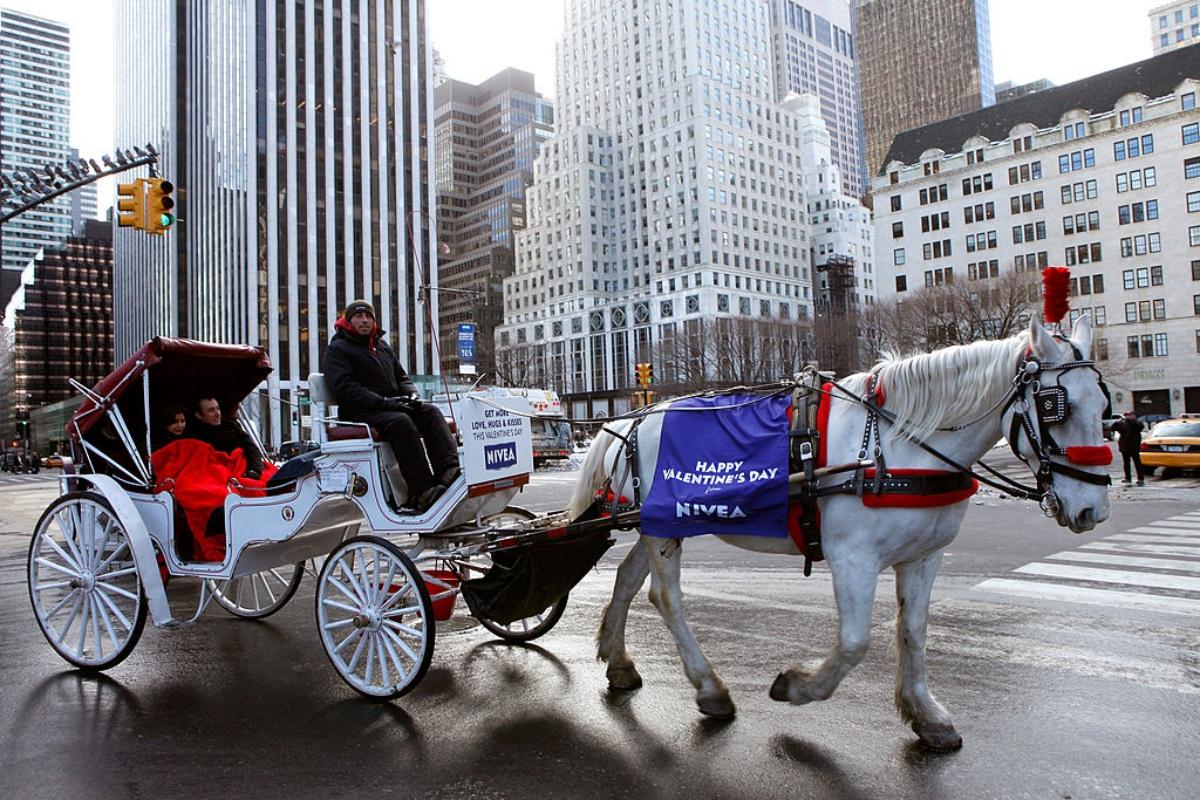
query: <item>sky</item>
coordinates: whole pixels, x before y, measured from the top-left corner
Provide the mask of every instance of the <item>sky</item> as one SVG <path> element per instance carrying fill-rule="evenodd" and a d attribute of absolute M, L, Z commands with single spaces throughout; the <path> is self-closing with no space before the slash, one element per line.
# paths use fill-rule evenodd
<path fill-rule="evenodd" d="M 1025 83 L 1044 77 L 1059 85 L 1149 57 L 1151 30 L 1147 12 L 1165 0 L 1117 0 L 1108 4 L 1091 0 L 989 0 L 995 82 Z M 561 31 L 563 0 L 427 0 L 431 39 L 445 59 L 449 76 L 476 84 L 507 67 L 518 67 L 534 73 L 541 93 L 553 97 L 555 42 Z M 65 22 L 72 31 L 72 143 L 87 157 L 98 158 L 113 148 L 113 0 L 0 0 L 1 6 Z M 114 186 L 100 186 L 99 207 L 101 214 L 113 203 Z M 144 144 L 124 141 L 122 147 Z"/>

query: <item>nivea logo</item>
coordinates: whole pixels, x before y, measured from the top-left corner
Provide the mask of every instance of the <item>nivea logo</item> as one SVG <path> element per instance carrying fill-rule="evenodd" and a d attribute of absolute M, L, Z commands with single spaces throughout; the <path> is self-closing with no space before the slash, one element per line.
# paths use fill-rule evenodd
<path fill-rule="evenodd" d="M 486 470 L 499 470 L 517 464 L 517 451 L 515 442 L 509 442 L 485 446 L 484 451 Z"/>

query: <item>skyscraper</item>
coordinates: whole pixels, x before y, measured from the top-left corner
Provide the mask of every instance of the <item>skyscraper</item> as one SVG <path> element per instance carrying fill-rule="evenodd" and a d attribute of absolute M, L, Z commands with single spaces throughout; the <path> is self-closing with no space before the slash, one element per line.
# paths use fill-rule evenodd
<path fill-rule="evenodd" d="M 862 197 L 867 190 L 868 182 L 863 154 L 863 134 L 858 95 L 858 79 L 852 21 L 851 0 L 770 0 L 773 67 L 777 98 L 781 100 L 790 93 L 811 93 L 819 98 L 821 115 L 830 134 L 833 161 L 840 167 L 843 191 L 853 197 Z"/>
<path fill-rule="evenodd" d="M 70 193 L 70 199 L 72 235 L 81 236 L 87 221 L 93 221 L 97 219 L 97 191 L 96 184 L 92 183 Z M 72 148 L 70 157 L 72 161 L 77 161 L 80 155 L 78 150 Z"/>
<path fill-rule="evenodd" d="M 517 234 L 516 273 L 505 281 L 505 320 L 496 341 L 501 374 L 514 383 L 549 386 L 565 394 L 572 417 L 619 413 L 628 408 L 635 362 L 653 361 L 657 383 L 674 389 L 774 378 L 802 364 L 809 354 L 815 258 L 814 232 L 851 224 L 843 204 L 858 205 L 840 194 L 837 167 L 830 162 L 829 138 L 814 101 L 794 96 L 778 104 L 770 66 L 771 46 L 767 0 L 568 0 L 557 58 L 557 135 L 542 147 L 527 197 L 529 225 Z M 854 265 L 856 302 L 873 280 L 871 232 L 863 214 L 854 233 L 838 242 Z"/>
<path fill-rule="evenodd" d="M 533 74 L 508 68 L 477 86 L 451 79 L 437 87 L 435 94 L 436 161 L 435 172 L 438 197 L 439 237 L 450 251 L 443 255 L 439 269 L 441 277 L 440 332 L 445 368 L 456 369 L 458 362 L 455 338 L 458 323 L 477 324 L 477 364 L 479 373 L 495 372 L 494 349 L 491 344 L 495 327 L 502 321 L 502 280 L 513 272 L 514 232 L 526 227 L 525 189 L 533 180 L 533 163 L 541 144 L 553 134 L 553 104 L 536 92 Z"/>
<path fill-rule="evenodd" d="M 885 166 L 882 162 L 895 134 L 994 104 L 990 31 L 987 0 L 856 0 L 854 30 L 856 35 L 867 170 L 871 177 L 881 174 Z"/>
<path fill-rule="evenodd" d="M 1175 0 L 1150 9 L 1148 15 L 1150 21 L 1152 52 L 1156 55 L 1175 49 L 1189 46 L 1200 41 L 1200 0 Z"/>
<path fill-rule="evenodd" d="M 70 44 L 68 27 L 60 23 L 7 9 L 0 9 L 0 111 L 0 164 L 6 174 L 19 169 L 33 169 L 45 178 L 44 165 L 65 164 L 70 155 Z M 72 232 L 71 199 L 61 197 L 4 223 L 0 252 L 3 269 L 21 271 L 40 249 L 60 245 Z"/>
<path fill-rule="evenodd" d="M 177 185 L 177 225 L 162 238 L 119 229 L 114 241 L 114 293 L 117 306 L 116 357 L 122 359 L 152 335 L 176 335 L 220 342 L 246 342 L 265 346 L 276 369 L 267 386 L 265 435 L 274 442 L 300 435 L 299 416 L 291 413 L 310 372 L 318 371 L 336 317 L 349 298 L 366 297 L 375 303 L 380 321 L 406 367 L 415 374 L 433 372 L 433 322 L 437 315 L 436 268 L 433 213 L 431 67 L 423 0 L 378 0 L 369 4 L 320 0 L 163 4 L 155 0 L 119 0 L 116 10 L 118 73 L 163 76 L 161 83 L 120 87 L 117 100 L 118 142 L 154 142 L 161 152 L 159 170 Z"/>

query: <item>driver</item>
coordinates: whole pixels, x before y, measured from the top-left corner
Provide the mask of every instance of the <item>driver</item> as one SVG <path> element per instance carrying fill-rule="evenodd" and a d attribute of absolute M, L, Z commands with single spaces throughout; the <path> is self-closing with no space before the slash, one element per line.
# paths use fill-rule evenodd
<path fill-rule="evenodd" d="M 414 385 L 377 326 L 374 306 L 365 300 L 355 300 L 348 304 L 335 326 L 336 331 L 328 347 L 324 363 L 325 376 L 339 403 L 339 417 L 344 420 L 365 423 L 377 428 L 391 445 L 418 512 L 427 509 L 460 474 L 455 440 L 441 412 L 436 406 L 419 401 Z M 428 454 L 421 449 L 421 436 Z"/>

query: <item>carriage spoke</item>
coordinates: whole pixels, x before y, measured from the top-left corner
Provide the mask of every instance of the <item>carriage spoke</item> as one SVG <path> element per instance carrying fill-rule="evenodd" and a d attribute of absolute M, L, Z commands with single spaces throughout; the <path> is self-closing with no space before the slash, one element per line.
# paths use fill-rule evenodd
<path fill-rule="evenodd" d="M 77 596 L 81 590 L 77 589 L 74 589 L 60 600 L 56 606 L 44 616 L 47 622 L 71 601 L 77 598 Z"/>
<path fill-rule="evenodd" d="M 385 577 L 379 584 L 380 589 L 379 600 L 385 599 L 385 593 L 389 593 L 397 570 L 397 563 L 394 561 L 390 561 L 389 568 Z"/>
<path fill-rule="evenodd" d="M 104 610 L 103 603 L 100 599 L 100 593 L 96 593 L 96 597 L 95 602 L 96 610 L 100 615 L 105 628 L 114 650 L 119 647 L 119 641 L 108 615 Z"/>
<path fill-rule="evenodd" d="M 375 643 L 373 634 L 368 633 L 364 640 L 368 643 L 367 648 L 367 657 L 364 678 L 366 684 L 371 685 L 374 674 L 375 650 Z"/>
<path fill-rule="evenodd" d="M 408 644 L 401 639 L 398 635 L 385 627 L 380 629 L 385 632 L 386 636 L 392 640 L 414 663 L 419 663 L 420 660 Z"/>
<path fill-rule="evenodd" d="M 414 586 L 413 582 L 407 582 L 405 586 L 389 596 L 387 600 L 380 606 L 380 611 L 387 611 L 395 602 L 403 597 L 413 590 Z"/>
<path fill-rule="evenodd" d="M 245 588 L 245 578 L 236 578 L 235 605 L 242 607 L 243 605 L 243 599 Z"/>
<path fill-rule="evenodd" d="M 69 569 L 59 565 L 44 558 L 39 557 L 35 560 L 37 564 L 41 565 L 60 573 L 73 577 L 78 577 L 80 570 L 76 569 Z"/>
<path fill-rule="evenodd" d="M 333 630 L 353 623 L 353 618 L 345 618 L 347 619 L 336 620 L 326 623 L 322 626 L 326 630 Z"/>
<path fill-rule="evenodd" d="M 384 625 L 392 630 L 401 632 L 414 637 L 420 637 L 424 634 L 420 630 L 389 620 L 384 620 Z"/>
<path fill-rule="evenodd" d="M 386 686 L 389 682 L 389 668 L 386 660 L 382 641 L 384 637 L 380 633 L 374 636 L 375 642 L 375 648 L 379 665 L 379 685 Z"/>
<path fill-rule="evenodd" d="M 96 594 L 125 629 L 127 631 L 132 630 L 132 624 L 129 620 L 120 610 L 114 602 L 101 590 L 97 590 Z"/>
<path fill-rule="evenodd" d="M 63 644 L 71 628 L 78 616 L 83 602 L 84 597 L 82 591 L 78 591 L 77 595 L 70 614 L 64 627 L 58 635 L 58 643 Z"/>
<path fill-rule="evenodd" d="M 122 569 L 101 573 L 97 572 L 96 575 L 97 578 L 111 579 L 133 574 L 136 574 L 136 567 L 131 566 Z"/>
<path fill-rule="evenodd" d="M 72 509 L 67 509 L 66 515 L 66 523 L 64 523 L 61 512 L 55 514 L 55 518 L 59 524 L 59 530 L 63 537 L 64 542 L 74 558 L 75 563 L 79 564 L 82 568 L 83 564 L 83 560 L 80 552 L 77 547 L 78 527 L 75 523 L 75 515 Z"/>
<path fill-rule="evenodd" d="M 359 613 L 360 609 L 348 605 L 332 599 L 325 598 L 321 600 L 323 605 L 339 609 L 351 614 L 354 615 Z"/>
<path fill-rule="evenodd" d="M 137 595 L 122 588 L 115 586 L 104 581 L 97 581 L 95 586 L 104 588 L 126 598 L 135 601 L 139 600 Z"/>
<path fill-rule="evenodd" d="M 95 651 L 94 658 L 100 658 L 103 654 L 103 645 L 101 640 L 100 625 L 98 618 L 99 611 L 98 602 L 93 595 L 89 599 L 89 603 L 91 607 L 91 617 L 93 637 L 95 644 Z"/>
<path fill-rule="evenodd" d="M 338 654 L 350 643 L 363 634 L 364 629 L 360 628 L 356 628 L 334 647 L 332 651 L 334 654 Z"/>
<path fill-rule="evenodd" d="M 396 617 L 401 617 L 407 614 L 417 614 L 420 610 L 419 606 L 409 606 L 398 609 L 391 609 L 383 613 L 382 616 L 385 619 L 390 619 Z"/>
<path fill-rule="evenodd" d="M 251 575 L 249 578 L 250 584 L 253 591 L 254 603 L 254 608 L 261 608 L 262 604 L 260 599 L 257 582 L 255 580 L 256 575 Z"/>
<path fill-rule="evenodd" d="M 81 657 L 85 651 L 87 631 L 89 622 L 91 608 L 90 603 L 91 597 L 85 594 L 82 599 L 83 601 L 81 609 L 82 615 L 79 627 L 79 638 L 77 651 Z"/>
<path fill-rule="evenodd" d="M 369 603 L 369 597 L 357 580 L 353 572 L 353 566 L 347 567 L 344 560 L 337 565 L 341 570 L 346 582 L 356 594 L 355 601 L 365 605 Z M 336 581 L 333 585 L 337 585 Z"/>
<path fill-rule="evenodd" d="M 97 566 L 96 572 L 100 573 L 121 554 L 128 550 L 128 542 L 123 541 L 118 547 Z"/>
<path fill-rule="evenodd" d="M 277 597 L 271 589 L 265 576 L 259 574 L 252 577 L 258 579 L 262 584 L 264 590 L 270 598 L 272 606 L 277 602 Z"/>
<path fill-rule="evenodd" d="M 55 542 L 48 532 L 41 533 L 42 540 L 49 545 L 51 549 L 55 551 L 64 562 L 78 572 L 82 570 L 82 565 L 78 560 L 69 555 Z M 38 562 L 46 563 L 41 558 Z"/>
<path fill-rule="evenodd" d="M 346 666 L 347 671 L 353 675 L 355 671 L 364 646 L 369 638 L 365 634 L 359 637 L 359 641 L 349 662 Z M 358 629 L 364 632 L 365 629 Z"/>
<path fill-rule="evenodd" d="M 34 592 L 40 592 L 65 587 L 70 585 L 70 581 L 52 581 L 54 582 L 38 584 L 34 586 Z"/>
<path fill-rule="evenodd" d="M 404 668 L 400 658 L 388 635 L 381 636 L 381 641 L 389 656 L 393 667 L 397 675 L 398 680 L 402 680 L 407 676 L 407 672 Z M 380 630 L 384 630 L 385 634 L 391 634 L 385 629 Z"/>
<path fill-rule="evenodd" d="M 290 584 L 290 580 L 286 579 L 280 575 L 276 568 L 271 568 L 266 571 L 274 577 L 285 590 Z M 266 579 L 264 575 L 264 583 Z"/>

